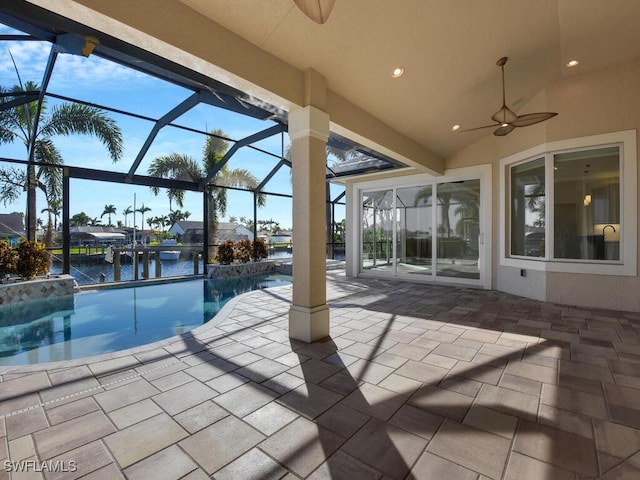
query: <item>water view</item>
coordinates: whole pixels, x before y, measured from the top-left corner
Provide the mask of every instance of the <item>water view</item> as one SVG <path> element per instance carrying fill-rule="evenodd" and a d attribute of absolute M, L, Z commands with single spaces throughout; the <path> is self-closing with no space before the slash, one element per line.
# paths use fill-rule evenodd
<path fill-rule="evenodd" d="M 211 320 L 229 300 L 235 296 L 253 290 L 289 284 L 292 277 L 273 274 L 210 280 L 200 279 L 136 287 L 96 290 L 59 298 L 4 306 L 0 307 L 0 366 L 30 364 L 73 359 L 115 351 L 146 344 L 184 333 Z"/>
<path fill-rule="evenodd" d="M 105 282 L 114 282 L 114 270 L 113 265 L 106 262 L 88 265 L 74 265 L 72 261 L 70 273 L 80 285 L 87 285 L 101 282 L 101 274 L 105 276 Z M 161 278 L 180 276 L 194 275 L 194 260 L 165 261 L 161 260 Z M 121 281 L 134 280 L 134 266 L 130 263 L 121 264 Z M 277 252 L 269 256 L 270 259 L 284 260 L 291 257 L 291 253 L 281 252 Z M 151 259 L 149 263 L 149 278 L 155 278 L 155 260 Z M 62 273 L 62 267 L 60 263 L 54 263 L 50 269 L 51 273 L 57 274 Z M 204 264 L 201 259 L 198 264 L 198 272 L 202 274 L 204 270 Z M 142 279 L 142 263 L 140 262 L 138 271 L 139 278 Z"/>

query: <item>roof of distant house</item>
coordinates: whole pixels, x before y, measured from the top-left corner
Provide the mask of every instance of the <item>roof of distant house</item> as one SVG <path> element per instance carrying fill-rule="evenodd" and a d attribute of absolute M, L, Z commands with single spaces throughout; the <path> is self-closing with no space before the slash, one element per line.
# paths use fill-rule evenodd
<path fill-rule="evenodd" d="M 203 227 L 203 222 L 201 221 L 192 221 L 180 220 L 175 223 L 175 225 L 177 225 L 183 230 L 186 232 L 188 230 L 195 230 L 202 229 Z"/>
<path fill-rule="evenodd" d="M 69 229 L 71 233 L 102 233 L 100 232 L 109 233 L 125 233 L 124 230 L 109 226 L 73 226 Z"/>
<path fill-rule="evenodd" d="M 180 226 L 180 228 L 186 232 L 188 230 L 194 230 L 203 229 L 203 221 L 182 221 L 182 220 L 175 223 Z M 218 222 L 218 231 L 230 230 L 234 230 L 243 225 L 235 223 L 227 222 Z"/>
<path fill-rule="evenodd" d="M 25 234 L 25 228 L 22 215 L 18 214 L 10 213 L 12 214 L 0 214 L 0 233 L 7 234 L 12 234 L 22 236 Z"/>

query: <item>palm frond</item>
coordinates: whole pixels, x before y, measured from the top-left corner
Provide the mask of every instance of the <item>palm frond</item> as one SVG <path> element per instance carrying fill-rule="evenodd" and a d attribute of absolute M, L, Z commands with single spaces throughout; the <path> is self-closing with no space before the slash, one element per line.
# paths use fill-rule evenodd
<path fill-rule="evenodd" d="M 47 192 L 47 199 L 61 198 L 62 194 L 63 174 L 62 169 L 54 167 L 44 166 L 39 166 L 37 172 L 36 176 L 46 187 L 42 190 Z M 36 161 L 53 165 L 60 165 L 64 164 L 61 154 L 53 143 L 51 139 L 36 140 L 35 157 Z"/>
<path fill-rule="evenodd" d="M 220 129 L 215 129 L 210 132 L 212 134 L 207 137 L 203 151 L 204 165 L 207 171 L 217 163 L 224 155 L 227 151 L 230 143 L 225 139 L 226 135 L 224 131 Z"/>
<path fill-rule="evenodd" d="M 118 161 L 122 155 L 123 144 L 122 133 L 116 122 L 100 109 L 84 105 L 66 103 L 53 108 L 50 115 L 44 121 L 38 135 L 42 137 L 48 137 L 54 135 L 86 134 L 94 136 L 100 140 L 108 150 L 111 157 L 114 162 Z"/>
<path fill-rule="evenodd" d="M 199 182 L 202 178 L 203 174 L 200 167 L 197 162 L 187 155 L 172 153 L 171 154 L 155 158 L 151 163 L 147 170 L 150 176 L 195 182 Z M 185 192 L 183 190 L 175 189 L 170 189 L 166 192 L 170 202 L 175 201 L 177 206 L 181 208 L 185 205 L 183 204 Z M 157 187 L 151 187 L 152 192 L 157 196 L 161 190 Z"/>
<path fill-rule="evenodd" d="M 175 153 L 158 157 L 153 160 L 148 168 L 149 175 L 159 177 L 198 182 L 203 178 L 203 173 L 198 163 L 189 156 Z"/>
<path fill-rule="evenodd" d="M 215 211 L 214 213 L 217 217 L 218 213 L 220 217 L 224 217 L 226 215 L 227 207 L 227 193 L 226 189 L 222 188 L 212 188 L 212 195 L 214 199 Z"/>
<path fill-rule="evenodd" d="M 216 179 L 216 185 L 223 186 L 235 187 L 253 189 L 257 187 L 259 183 L 256 177 L 246 169 L 228 169 Z"/>
<path fill-rule="evenodd" d="M 10 204 L 16 201 L 25 189 L 26 185 L 26 172 L 23 170 L 15 168 L 4 168 L 0 170 L 0 202 L 2 202 L 5 207 Z"/>

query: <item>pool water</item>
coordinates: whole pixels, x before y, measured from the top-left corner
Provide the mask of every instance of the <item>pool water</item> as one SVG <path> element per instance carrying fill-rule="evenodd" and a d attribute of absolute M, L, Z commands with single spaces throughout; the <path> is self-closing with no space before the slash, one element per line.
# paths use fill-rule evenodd
<path fill-rule="evenodd" d="M 290 284 L 291 277 L 280 275 L 255 275 L 230 279 L 205 280 L 201 279 L 143 286 L 89 291 L 59 298 L 0 307 L 0 366 L 42 363 L 80 358 L 139 346 L 181 334 L 207 322 L 234 296 L 252 290 Z"/>

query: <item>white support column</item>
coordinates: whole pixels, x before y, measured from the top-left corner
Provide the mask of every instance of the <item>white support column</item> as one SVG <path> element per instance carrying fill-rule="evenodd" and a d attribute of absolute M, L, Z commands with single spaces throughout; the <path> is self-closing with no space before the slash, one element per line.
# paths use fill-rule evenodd
<path fill-rule="evenodd" d="M 326 142 L 329 136 L 329 115 L 311 105 L 289 113 L 289 134 L 291 142 L 293 189 L 293 300 L 289 315 L 289 337 L 307 342 L 313 342 L 329 336 L 329 310 L 326 300 L 326 223 L 325 218 L 326 208 Z"/>

